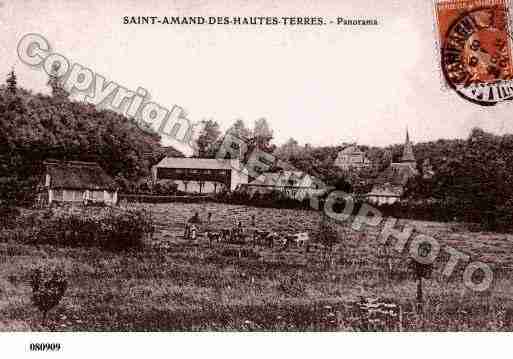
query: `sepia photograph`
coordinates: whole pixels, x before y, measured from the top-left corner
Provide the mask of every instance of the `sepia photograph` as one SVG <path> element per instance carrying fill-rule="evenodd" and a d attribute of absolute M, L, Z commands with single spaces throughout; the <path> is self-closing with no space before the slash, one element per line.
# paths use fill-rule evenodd
<path fill-rule="evenodd" d="M 493 333 L 493 340 L 513 330 L 513 121 L 513 38 L 510 0 L 321 0 L 317 1 L 173 0 L 0 0 L 0 171 L 0 346 L 12 344 L 18 352 L 64 354 L 101 350 L 101 340 L 112 354 L 125 345 L 148 347 L 183 345 L 176 356 L 214 356 L 222 345 L 221 355 L 282 356 L 296 344 L 299 357 L 338 355 L 326 351 L 327 341 L 359 348 L 346 351 L 350 357 L 371 349 L 374 357 L 381 354 L 382 346 L 429 346 L 420 339 L 472 333 L 468 340 Z"/>

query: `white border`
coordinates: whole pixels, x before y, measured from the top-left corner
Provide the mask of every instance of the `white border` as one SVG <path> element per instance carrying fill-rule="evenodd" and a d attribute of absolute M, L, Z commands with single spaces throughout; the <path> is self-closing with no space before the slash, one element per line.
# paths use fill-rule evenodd
<path fill-rule="evenodd" d="M 0 334 L 1 353 L 3 358 L 63 357 L 68 358 L 159 358 L 221 358 L 225 359 L 302 358 L 406 358 L 410 359 L 461 358 L 487 358 L 509 355 L 511 335 L 498 333 L 322 333 L 270 333 L 73 333 L 6 333 Z M 30 352 L 28 348 L 31 342 L 59 342 L 63 349 L 59 352 Z"/>

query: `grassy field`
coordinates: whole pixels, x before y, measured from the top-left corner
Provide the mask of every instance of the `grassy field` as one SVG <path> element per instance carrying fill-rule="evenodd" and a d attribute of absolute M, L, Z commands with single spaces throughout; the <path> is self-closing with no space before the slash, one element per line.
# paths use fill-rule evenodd
<path fill-rule="evenodd" d="M 322 245 L 314 245 L 307 253 L 304 249 L 210 243 L 201 240 L 193 243 L 182 238 L 184 223 L 196 211 L 205 219 L 208 212 L 212 213 L 211 230 L 234 226 L 236 218 L 249 227 L 252 214 L 256 216 L 258 229 L 282 232 L 310 232 L 319 225 L 319 213 L 312 211 L 269 209 L 209 203 L 193 204 L 172 204 L 144 205 L 152 212 L 157 228 L 154 238 L 148 241 L 142 250 L 121 253 L 92 248 L 33 246 L 2 240 L 0 244 L 0 330 L 118 331 L 249 330 L 361 330 L 360 321 L 354 304 L 361 297 L 387 298 L 400 304 L 403 309 L 403 330 L 513 330 L 513 293 L 510 283 L 511 272 L 508 266 L 513 266 L 513 236 L 503 234 L 470 232 L 462 225 L 411 221 L 420 232 L 436 236 L 444 244 L 450 245 L 492 265 L 495 272 L 495 281 L 491 290 L 479 294 L 466 289 L 461 280 L 461 268 L 448 281 L 439 279 L 436 273 L 431 280 L 425 281 L 425 310 L 422 316 L 415 312 L 416 283 L 408 273 L 405 255 L 394 254 L 392 275 L 387 273 L 376 242 L 377 229 L 368 228 L 361 232 L 352 231 L 346 223 L 338 226 L 341 242 L 330 256 Z M 31 302 L 28 274 L 32 267 L 49 262 L 62 264 L 68 274 L 70 285 L 62 301 L 49 315 L 45 324 Z M 436 263 L 436 272 L 440 271 L 444 264 L 442 260 Z"/>

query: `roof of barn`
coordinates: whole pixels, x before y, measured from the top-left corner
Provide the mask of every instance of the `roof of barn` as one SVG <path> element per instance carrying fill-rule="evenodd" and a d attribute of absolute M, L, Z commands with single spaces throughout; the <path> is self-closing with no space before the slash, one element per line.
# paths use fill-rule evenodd
<path fill-rule="evenodd" d="M 249 184 L 254 185 L 262 185 L 285 186 L 298 186 L 300 181 L 309 175 L 303 172 L 299 171 L 281 171 L 277 172 L 269 172 L 262 174 Z"/>
<path fill-rule="evenodd" d="M 186 158 L 170 157 L 166 157 L 159 162 L 155 167 L 160 168 L 192 169 L 236 169 L 240 168 L 240 161 L 236 159 L 218 159 L 196 158 Z"/>

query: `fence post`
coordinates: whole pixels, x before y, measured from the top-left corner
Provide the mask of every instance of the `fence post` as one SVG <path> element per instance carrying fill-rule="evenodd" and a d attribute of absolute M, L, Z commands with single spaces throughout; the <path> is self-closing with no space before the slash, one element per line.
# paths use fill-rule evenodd
<path fill-rule="evenodd" d="M 399 319 L 398 317 L 399 323 L 398 328 L 399 332 L 402 332 L 403 330 L 403 314 L 402 307 L 403 306 L 399 305 L 399 315 L 398 313 Z"/>
<path fill-rule="evenodd" d="M 422 314 L 423 312 L 423 300 L 422 281 L 422 276 L 418 276 L 417 289 L 417 312 L 418 314 Z"/>

